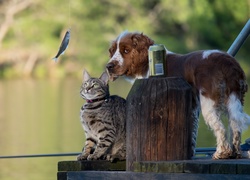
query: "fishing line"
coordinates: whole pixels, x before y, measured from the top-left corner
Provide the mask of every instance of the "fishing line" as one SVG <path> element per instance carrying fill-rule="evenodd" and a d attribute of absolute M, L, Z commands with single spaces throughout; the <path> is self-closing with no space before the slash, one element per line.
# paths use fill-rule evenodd
<path fill-rule="evenodd" d="M 71 0 L 68 0 L 68 24 L 70 30 L 71 28 Z"/>

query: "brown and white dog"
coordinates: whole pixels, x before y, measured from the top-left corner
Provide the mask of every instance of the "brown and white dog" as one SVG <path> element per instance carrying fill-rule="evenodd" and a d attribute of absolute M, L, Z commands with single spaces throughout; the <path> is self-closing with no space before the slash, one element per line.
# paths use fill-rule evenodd
<path fill-rule="evenodd" d="M 241 143 L 241 134 L 243 130 L 247 128 L 250 123 L 250 116 L 243 112 L 244 96 L 248 88 L 245 75 L 239 64 L 233 57 L 228 54 L 218 50 L 205 50 L 193 52 L 183 55 L 174 53 L 167 50 L 167 68 L 168 76 L 177 76 L 182 77 L 193 86 L 193 91 L 197 96 L 197 110 L 200 106 L 206 124 L 213 130 L 217 143 L 217 149 L 213 156 L 214 159 L 239 158 L 241 157 L 240 143 Z M 106 67 L 112 81 L 120 76 L 124 76 L 131 80 L 138 78 L 146 78 L 149 76 L 148 55 L 148 50 L 149 46 L 153 45 L 154 41 L 142 33 L 126 31 L 122 33 L 113 41 L 109 50 L 110 54 L 110 59 Z M 227 138 L 226 130 L 220 118 L 222 114 L 226 114 L 229 120 L 230 134 L 231 138 Z M 198 127 L 195 127 L 194 139 L 196 139 Z M 196 119 L 198 119 L 198 113 L 196 113 Z"/>

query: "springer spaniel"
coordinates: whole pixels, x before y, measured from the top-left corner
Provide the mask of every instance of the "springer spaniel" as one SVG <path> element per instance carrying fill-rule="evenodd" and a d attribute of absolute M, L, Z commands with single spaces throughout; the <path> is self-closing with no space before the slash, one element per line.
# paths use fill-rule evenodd
<path fill-rule="evenodd" d="M 213 159 L 241 158 L 241 151 L 240 147 L 242 130 L 246 129 L 250 123 L 250 116 L 243 112 L 244 95 L 247 91 L 248 86 L 247 86 L 245 74 L 237 61 L 233 57 L 226 53 L 218 50 L 202 50 L 183 55 L 167 51 L 167 56 L 166 56 L 168 76 L 176 76 L 183 77 L 186 81 L 192 85 L 194 94 L 196 95 L 196 106 L 199 113 L 200 106 L 206 124 L 212 129 L 216 137 L 217 145 L 216 151 L 213 155 Z M 146 78 L 149 76 L 148 55 L 148 50 L 149 46 L 153 45 L 154 41 L 142 33 L 132 32 L 125 31 L 118 36 L 116 40 L 113 41 L 109 50 L 110 54 L 110 59 L 106 67 L 112 81 L 121 76 L 125 76 L 131 80 L 138 78 Z M 221 120 L 221 115 L 226 114 L 229 120 L 230 132 L 230 138 L 227 139 L 226 130 Z M 194 113 L 195 122 L 194 123 L 193 141 L 196 141 L 198 125 L 198 113 Z M 193 142 L 193 150 L 195 147 L 195 142 Z"/>

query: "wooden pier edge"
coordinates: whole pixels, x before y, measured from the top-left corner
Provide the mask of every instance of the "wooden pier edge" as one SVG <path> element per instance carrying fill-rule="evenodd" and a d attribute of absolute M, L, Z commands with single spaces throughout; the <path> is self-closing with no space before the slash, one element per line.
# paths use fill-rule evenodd
<path fill-rule="evenodd" d="M 58 163 L 58 167 L 57 180 L 65 180 L 72 179 L 76 180 L 85 179 L 169 179 L 173 178 L 176 179 L 180 179 L 185 178 L 186 180 L 191 179 L 198 179 L 209 180 L 213 178 L 218 179 L 226 179 L 239 180 L 250 179 L 250 159 L 224 160 L 200 159 L 196 159 L 194 160 L 166 161 L 135 162 L 135 171 L 126 171 L 126 162 L 122 161 L 114 163 L 111 163 L 107 161 L 97 160 L 99 161 L 62 161 Z"/>
<path fill-rule="evenodd" d="M 107 180 L 161 180 L 168 179 L 179 180 L 183 179 L 188 180 L 209 180 L 213 179 L 218 180 L 224 179 L 225 180 L 249 180 L 249 175 L 233 174 L 200 174 L 178 173 L 154 173 L 134 172 L 129 171 L 131 172 L 112 171 L 114 172 L 108 171 L 83 171 L 79 172 L 68 172 L 66 176 L 57 180 L 91 180 L 95 179 L 100 180 L 104 179 Z"/>

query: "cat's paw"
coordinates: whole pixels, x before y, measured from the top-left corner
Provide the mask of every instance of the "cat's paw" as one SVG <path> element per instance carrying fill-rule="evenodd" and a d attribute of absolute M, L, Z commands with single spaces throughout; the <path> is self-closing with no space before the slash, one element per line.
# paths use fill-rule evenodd
<path fill-rule="evenodd" d="M 106 159 L 107 160 L 111 162 L 121 161 L 126 160 L 126 154 L 124 153 L 119 153 L 117 154 L 107 154 Z"/>
<path fill-rule="evenodd" d="M 108 154 L 106 158 L 106 160 L 110 161 L 111 162 L 117 162 L 115 161 L 120 160 L 120 157 L 116 155 L 114 155 Z"/>
<path fill-rule="evenodd" d="M 79 154 L 77 157 L 77 159 L 78 161 L 85 160 L 87 159 L 88 155 L 84 154 Z"/>
<path fill-rule="evenodd" d="M 89 156 L 88 154 L 87 160 L 97 160 L 98 158 L 99 157 L 94 154 L 90 154 Z"/>
<path fill-rule="evenodd" d="M 107 154 L 106 159 L 107 160 L 113 162 L 114 160 L 113 156 L 111 154 Z"/>

